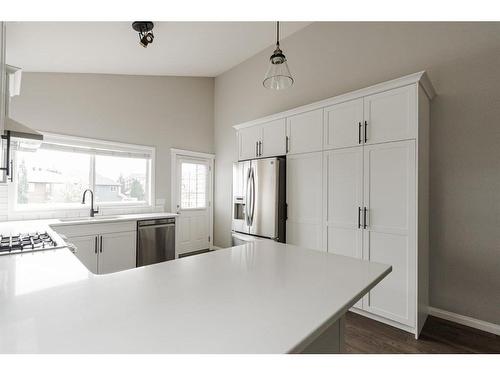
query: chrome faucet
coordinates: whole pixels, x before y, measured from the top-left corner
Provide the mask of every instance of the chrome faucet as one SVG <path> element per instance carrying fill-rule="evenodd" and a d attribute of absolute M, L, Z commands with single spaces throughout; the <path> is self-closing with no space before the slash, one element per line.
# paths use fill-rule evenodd
<path fill-rule="evenodd" d="M 83 192 L 82 203 L 83 204 L 85 204 L 85 199 L 87 191 L 88 192 L 90 192 L 91 196 L 91 202 L 90 213 L 90 217 L 94 217 L 94 214 L 98 213 L 99 211 L 98 209 L 94 209 L 94 195 L 92 190 L 91 189 L 87 189 Z"/>

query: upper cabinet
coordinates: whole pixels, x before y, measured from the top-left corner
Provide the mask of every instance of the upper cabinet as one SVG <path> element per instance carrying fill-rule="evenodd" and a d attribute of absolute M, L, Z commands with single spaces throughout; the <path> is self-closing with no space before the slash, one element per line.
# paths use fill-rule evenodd
<path fill-rule="evenodd" d="M 238 159 L 243 160 L 275 156 L 284 155 L 286 152 L 286 133 L 285 118 L 272 121 L 254 126 L 242 128 L 238 132 L 238 138 L 239 150 Z"/>
<path fill-rule="evenodd" d="M 319 109 L 292 116 L 287 118 L 287 133 L 287 154 L 294 154 L 319 151 L 322 151 L 323 145 L 323 109 Z"/>
<path fill-rule="evenodd" d="M 417 121 L 416 104 L 417 106 L 416 92 L 417 88 L 416 85 L 411 85 L 368 96 L 364 98 L 364 127 L 363 136 L 365 144 L 373 144 L 391 141 L 411 139 L 416 138 Z"/>
<path fill-rule="evenodd" d="M 325 149 L 331 149 L 349 147 L 359 145 L 363 143 L 363 99 L 361 98 L 334 105 L 324 109 L 324 145 Z"/>
<path fill-rule="evenodd" d="M 262 128 L 259 126 L 250 127 L 239 130 L 238 134 L 239 152 L 238 159 L 241 160 L 252 159 L 258 157 L 259 151 L 259 143 L 261 140 Z"/>
<path fill-rule="evenodd" d="M 260 148 L 260 153 L 259 157 L 267 157 L 283 155 L 286 153 L 286 137 L 285 139 L 286 132 L 285 119 L 281 119 L 269 122 L 262 125 L 262 142 Z"/>

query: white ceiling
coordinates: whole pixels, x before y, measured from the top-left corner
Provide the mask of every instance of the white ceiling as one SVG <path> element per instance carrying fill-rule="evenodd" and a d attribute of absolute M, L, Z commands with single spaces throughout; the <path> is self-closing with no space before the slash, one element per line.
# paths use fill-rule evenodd
<path fill-rule="evenodd" d="M 147 75 L 201 76 L 214 77 L 231 68 L 268 47 L 271 54 L 275 38 L 275 22 L 155 22 L 154 32 L 155 38 L 153 44 L 145 48 L 139 45 L 137 33 L 131 28 L 131 22 L 8 22 L 7 27 L 7 63 L 21 67 L 24 71 L 41 72 L 96 73 Z M 308 25 L 308 22 L 282 22 L 281 33 L 283 38 Z"/>

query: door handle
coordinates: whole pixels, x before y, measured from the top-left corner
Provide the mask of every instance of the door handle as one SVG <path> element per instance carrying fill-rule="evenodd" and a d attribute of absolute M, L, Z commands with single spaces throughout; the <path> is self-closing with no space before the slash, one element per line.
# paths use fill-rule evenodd
<path fill-rule="evenodd" d="M 262 141 L 259 141 L 259 156 L 262 156 L 262 148 L 263 150 L 262 144 L 263 146 Z"/>
<path fill-rule="evenodd" d="M 256 157 L 259 156 L 259 144 L 257 140 L 256 143 L 256 155 L 255 153 Z"/>
<path fill-rule="evenodd" d="M 255 204 L 255 177 L 254 172 L 252 167 L 251 171 L 252 189 L 252 203 L 251 218 L 250 225 L 253 225 L 254 214 Z"/>
<path fill-rule="evenodd" d="M 102 236 L 100 236 L 100 253 L 104 252 L 103 251 L 102 240 Z"/>
<path fill-rule="evenodd" d="M 96 235 L 95 240 L 95 254 L 99 253 L 98 252 L 98 238 Z"/>
<path fill-rule="evenodd" d="M 361 144 L 362 143 L 361 134 L 362 123 L 360 122 L 358 122 L 358 144 Z"/>
<path fill-rule="evenodd" d="M 366 229 L 367 227 L 367 209 L 368 208 L 364 207 L 363 212 L 363 228 Z"/>
<path fill-rule="evenodd" d="M 361 207 L 358 207 L 358 228 L 361 228 L 361 209 L 362 211 Z"/>
<path fill-rule="evenodd" d="M 180 205 L 178 204 L 176 205 L 177 211 L 176 209 L 176 214 L 180 214 Z"/>
<path fill-rule="evenodd" d="M 250 226 L 249 215 L 249 201 L 250 193 L 249 195 L 250 181 L 250 174 L 251 170 L 249 167 L 248 172 L 246 177 L 246 181 L 245 204 L 245 219 L 246 225 Z"/>
<path fill-rule="evenodd" d="M 366 120 L 364 122 L 364 141 L 366 144 L 367 140 L 367 128 L 368 124 Z"/>
<path fill-rule="evenodd" d="M 289 136 L 286 136 L 286 153 L 290 152 L 289 151 Z"/>

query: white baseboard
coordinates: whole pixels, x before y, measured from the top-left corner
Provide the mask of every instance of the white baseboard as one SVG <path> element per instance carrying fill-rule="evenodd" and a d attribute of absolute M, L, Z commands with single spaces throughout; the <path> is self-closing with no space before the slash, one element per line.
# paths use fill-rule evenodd
<path fill-rule="evenodd" d="M 221 248 L 222 247 L 214 246 L 214 245 L 210 247 L 210 250 L 220 250 Z"/>
<path fill-rule="evenodd" d="M 469 317 L 461 315 L 451 312 L 437 308 L 429 306 L 428 311 L 429 315 L 430 315 L 447 320 L 470 327 L 491 333 L 498 335 L 500 335 L 500 325 L 492 323 Z"/>

